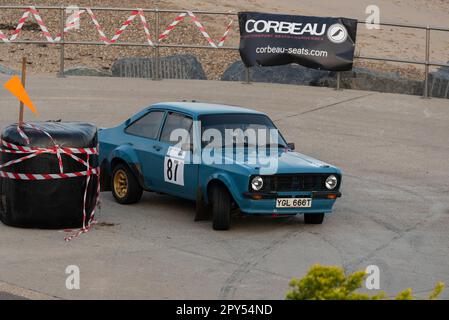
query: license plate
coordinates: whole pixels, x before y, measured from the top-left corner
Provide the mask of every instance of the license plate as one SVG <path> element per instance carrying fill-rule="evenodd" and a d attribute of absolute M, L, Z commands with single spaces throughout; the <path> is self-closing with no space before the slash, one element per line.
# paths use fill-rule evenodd
<path fill-rule="evenodd" d="M 276 199 L 276 207 L 279 208 L 310 208 L 312 205 L 312 199 L 310 198 L 280 198 Z"/>

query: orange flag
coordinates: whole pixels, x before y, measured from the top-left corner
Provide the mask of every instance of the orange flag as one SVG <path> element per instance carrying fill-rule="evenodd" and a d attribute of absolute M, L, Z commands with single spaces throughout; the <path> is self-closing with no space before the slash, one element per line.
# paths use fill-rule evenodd
<path fill-rule="evenodd" d="M 11 92 L 14 96 L 26 106 L 34 113 L 37 115 L 38 114 L 37 110 L 27 93 L 21 82 L 20 78 L 17 75 L 12 77 L 9 81 L 4 84 L 4 88 Z"/>

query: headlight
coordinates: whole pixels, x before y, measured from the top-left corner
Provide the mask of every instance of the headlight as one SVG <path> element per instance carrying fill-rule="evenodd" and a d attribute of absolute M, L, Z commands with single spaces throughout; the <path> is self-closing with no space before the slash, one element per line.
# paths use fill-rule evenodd
<path fill-rule="evenodd" d="M 262 189 L 263 185 L 263 181 L 262 177 L 258 176 L 257 176 L 253 178 L 251 182 L 251 186 L 254 191 L 258 191 Z"/>
<path fill-rule="evenodd" d="M 338 180 L 336 176 L 335 175 L 331 175 L 328 177 L 327 178 L 325 182 L 325 185 L 327 189 L 332 190 L 337 186 L 338 182 Z"/>

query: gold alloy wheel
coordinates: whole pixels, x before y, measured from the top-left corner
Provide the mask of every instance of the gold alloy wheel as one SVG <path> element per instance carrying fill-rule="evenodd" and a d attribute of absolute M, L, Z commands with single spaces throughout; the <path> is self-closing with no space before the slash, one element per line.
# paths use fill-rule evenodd
<path fill-rule="evenodd" d="M 126 173 L 122 170 L 120 169 L 115 172 L 114 179 L 114 189 L 115 193 L 119 198 L 123 198 L 126 197 L 128 190 L 128 181 Z"/>

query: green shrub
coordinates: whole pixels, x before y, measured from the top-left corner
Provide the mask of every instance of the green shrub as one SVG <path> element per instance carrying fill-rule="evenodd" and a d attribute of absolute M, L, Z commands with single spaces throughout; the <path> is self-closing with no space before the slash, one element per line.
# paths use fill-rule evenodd
<path fill-rule="evenodd" d="M 384 292 L 371 296 L 367 294 L 357 293 L 356 290 L 360 289 L 367 274 L 363 270 L 346 276 L 342 268 L 334 266 L 328 266 L 314 265 L 302 279 L 292 279 L 290 283 L 292 290 L 288 292 L 286 298 L 290 300 L 370 300 L 389 299 Z M 410 300 L 414 299 L 411 288 L 401 292 L 396 296 L 395 300 Z M 439 282 L 428 298 L 432 300 L 438 298 L 444 288 L 444 284 Z"/>

